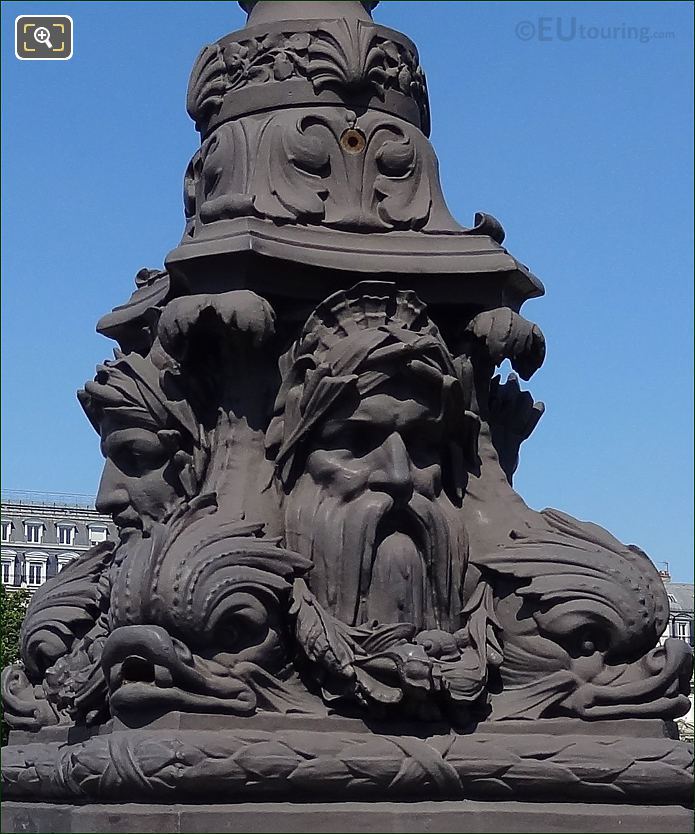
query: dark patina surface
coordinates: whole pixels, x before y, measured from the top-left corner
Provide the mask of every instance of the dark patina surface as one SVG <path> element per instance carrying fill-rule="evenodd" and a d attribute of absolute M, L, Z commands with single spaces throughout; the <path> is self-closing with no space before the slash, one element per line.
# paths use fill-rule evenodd
<path fill-rule="evenodd" d="M 558 510 L 531 511 L 512 487 L 520 449 L 545 410 L 521 385 L 543 364 L 546 343 L 539 328 L 519 313 L 524 302 L 544 293 L 540 281 L 504 249 L 500 222 L 481 212 L 470 229 L 457 224 L 446 208 L 430 141 L 427 86 L 414 43 L 371 20 L 372 2 L 247 2 L 248 26 L 202 49 L 191 76 L 187 106 L 202 139 L 184 177 L 186 230 L 162 270 L 140 270 L 131 299 L 102 318 L 97 328 L 120 346 L 78 395 L 107 459 L 96 505 L 119 526 L 118 541 L 97 546 L 35 592 L 22 633 L 22 661 L 3 673 L 4 714 L 13 731 L 2 759 L 5 831 L 302 830 L 636 831 L 689 830 L 693 750 L 675 737 L 671 720 L 687 711 L 691 655 L 683 641 L 658 642 L 669 613 L 663 584 L 646 553 Z M 495 371 L 507 359 L 515 371 L 504 382 Z"/>

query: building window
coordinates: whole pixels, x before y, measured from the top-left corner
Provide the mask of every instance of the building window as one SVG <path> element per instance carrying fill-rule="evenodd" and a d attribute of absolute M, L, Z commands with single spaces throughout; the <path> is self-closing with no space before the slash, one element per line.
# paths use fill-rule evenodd
<path fill-rule="evenodd" d="M 4 520 L 1 522 L 2 534 L 2 541 L 7 542 L 11 541 L 11 538 L 13 525 L 12 521 L 8 520 Z"/>
<path fill-rule="evenodd" d="M 27 566 L 27 577 L 28 585 L 33 586 L 41 585 L 44 580 L 44 562 L 30 561 Z"/>
<path fill-rule="evenodd" d="M 689 641 L 690 637 L 690 622 L 685 620 L 675 620 L 675 637 L 688 641 Z"/>
<path fill-rule="evenodd" d="M 37 544 L 42 542 L 44 526 L 41 522 L 25 522 L 25 537 L 27 542 Z"/>
<path fill-rule="evenodd" d="M 15 585 L 15 553 L 11 551 L 2 552 L 1 562 L 2 570 L 2 584 L 7 585 Z"/>
<path fill-rule="evenodd" d="M 60 572 L 69 564 L 76 558 L 76 554 L 62 554 L 58 556 L 58 572 Z"/>
<path fill-rule="evenodd" d="M 66 545 L 72 545 L 74 544 L 76 528 L 71 524 L 57 524 L 57 540 L 59 544 Z"/>
<path fill-rule="evenodd" d="M 91 545 L 95 545 L 107 540 L 108 536 L 108 530 L 106 525 L 96 524 L 91 524 L 88 528 L 89 541 Z"/>
<path fill-rule="evenodd" d="M 675 605 L 677 602 L 677 601 L 674 595 L 670 593 L 667 593 L 667 595 L 669 602 Z"/>

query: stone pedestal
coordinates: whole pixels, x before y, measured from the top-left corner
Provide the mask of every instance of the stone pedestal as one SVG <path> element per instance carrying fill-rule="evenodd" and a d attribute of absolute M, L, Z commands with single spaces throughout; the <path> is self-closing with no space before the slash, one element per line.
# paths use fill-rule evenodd
<path fill-rule="evenodd" d="M 560 719 L 487 723 L 455 733 L 438 724 L 370 724 L 351 718 L 261 715 L 247 719 L 173 712 L 159 717 L 141 716 L 141 728 L 114 721 L 90 735 L 53 727 L 37 734 L 14 732 L 2 760 L 8 800 L 3 805 L 3 832 L 144 831 L 172 832 L 439 831 L 677 832 L 692 830 L 692 812 L 685 807 L 690 799 L 691 748 L 674 738 L 672 723 L 652 720 L 589 722 Z M 196 796 L 205 794 L 205 806 L 196 805 Z"/>
<path fill-rule="evenodd" d="M 18 832 L 138 832 L 142 834 L 172 832 L 225 832 L 264 832 L 280 834 L 315 832 L 357 832 L 380 834 L 387 832 L 463 832 L 477 834 L 558 832 L 637 833 L 693 832 L 693 812 L 680 807 L 504 801 L 495 803 L 466 800 L 462 801 L 385 802 L 293 803 L 252 803 L 209 805 L 189 805 L 93 804 L 82 806 L 47 803 L 3 802 L 2 830 L 8 834 Z"/>

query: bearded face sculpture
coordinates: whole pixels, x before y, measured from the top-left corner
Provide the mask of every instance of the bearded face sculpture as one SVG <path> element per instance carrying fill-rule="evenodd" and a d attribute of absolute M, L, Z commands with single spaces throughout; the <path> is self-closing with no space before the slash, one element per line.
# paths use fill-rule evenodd
<path fill-rule="evenodd" d="M 467 545 L 460 513 L 442 486 L 442 430 L 440 392 L 430 391 L 406 400 L 401 392 L 409 380 L 395 377 L 360 400 L 339 405 L 316 431 L 307 449 L 305 468 L 287 498 L 285 518 L 287 542 L 294 550 L 311 556 L 313 567 L 309 585 L 316 588 L 320 602 L 330 611 L 349 624 L 410 622 L 419 630 L 457 626 L 455 611 L 461 607 Z"/>
<path fill-rule="evenodd" d="M 387 294 L 383 285 L 362 285 L 331 298 L 314 313 L 291 352 L 284 357 L 285 377 L 277 404 L 278 412 L 269 432 L 276 463 L 287 545 L 311 560 L 313 566 L 308 582 L 323 608 L 348 625 L 410 623 L 418 632 L 427 629 L 456 630 L 460 625 L 467 554 L 466 534 L 460 510 L 466 477 L 466 455 L 474 443 L 475 419 L 466 419 L 466 393 L 444 343 L 413 293 Z"/>
<path fill-rule="evenodd" d="M 167 520 L 186 495 L 182 480 L 182 470 L 192 462 L 193 443 L 199 432 L 191 408 L 170 401 L 162 390 L 160 379 L 162 371 L 150 358 L 131 353 L 99 367 L 94 381 L 87 382 L 84 390 L 79 395 L 83 406 L 100 435 L 105 464 L 96 500 L 97 510 L 113 516 L 122 543 L 137 532 L 149 535 L 154 524 Z"/>
<path fill-rule="evenodd" d="M 282 383 L 267 435 L 268 454 L 273 458 L 287 546 L 309 560 L 313 568 L 295 590 L 296 638 L 321 683 L 324 697 L 406 705 L 428 693 L 441 693 L 469 703 L 480 695 L 486 674 L 487 638 L 470 641 L 470 625 L 487 615 L 480 596 L 467 611 L 466 572 L 468 545 L 461 507 L 469 471 L 475 468 L 478 419 L 469 409 L 471 390 L 464 364 L 453 360 L 439 332 L 414 293 L 399 291 L 391 284 L 365 282 L 327 299 L 309 318 L 298 339 L 281 360 Z"/>

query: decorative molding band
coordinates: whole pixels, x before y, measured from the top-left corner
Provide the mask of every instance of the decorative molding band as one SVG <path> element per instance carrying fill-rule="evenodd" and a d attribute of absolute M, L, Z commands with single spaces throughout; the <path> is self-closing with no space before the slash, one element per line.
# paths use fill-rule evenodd
<path fill-rule="evenodd" d="M 183 275 L 195 286 L 205 279 L 209 262 L 220 261 L 228 290 L 245 287 L 252 280 L 255 291 L 320 299 L 328 293 L 347 288 L 355 273 L 368 275 L 380 272 L 408 276 L 409 285 L 428 303 L 448 303 L 457 298 L 492 308 L 508 305 L 517 311 L 525 300 L 544 295 L 544 288 L 540 280 L 489 236 L 486 227 L 482 226 L 456 234 L 428 234 L 406 231 L 395 231 L 385 235 L 364 234 L 320 227 L 280 225 L 256 217 L 240 217 L 208 224 L 196 237 L 185 237 L 184 242 L 167 256 L 166 263 L 172 275 Z M 236 260 L 250 256 L 283 261 L 286 265 L 282 274 L 266 269 L 256 269 L 251 280 Z M 293 267 L 302 268 L 301 280 L 291 280 L 288 274 Z M 327 270 L 314 276 L 307 267 Z"/>
<path fill-rule="evenodd" d="M 208 800 L 231 801 L 296 799 L 353 800 L 374 797 L 381 799 L 530 799 L 551 797 L 584 802 L 637 802 L 669 805 L 688 804 L 692 798 L 693 746 L 669 739 L 541 735 L 445 735 L 426 738 L 343 732 L 234 730 L 219 732 L 129 730 L 95 736 L 79 744 L 38 743 L 5 747 L 2 760 L 2 781 L 5 799 L 30 798 L 35 801 L 66 800 L 115 801 L 121 800 L 186 801 L 200 796 L 202 787 Z"/>
<path fill-rule="evenodd" d="M 187 110 L 203 136 L 225 121 L 250 113 L 287 107 L 342 103 L 351 106 L 368 106 L 411 121 L 429 136 L 430 118 L 426 80 L 414 45 L 400 33 L 365 21 L 348 18 L 330 21 L 288 21 L 282 23 L 282 29 L 263 27 L 248 27 L 203 48 L 193 67 L 187 95 Z"/>

